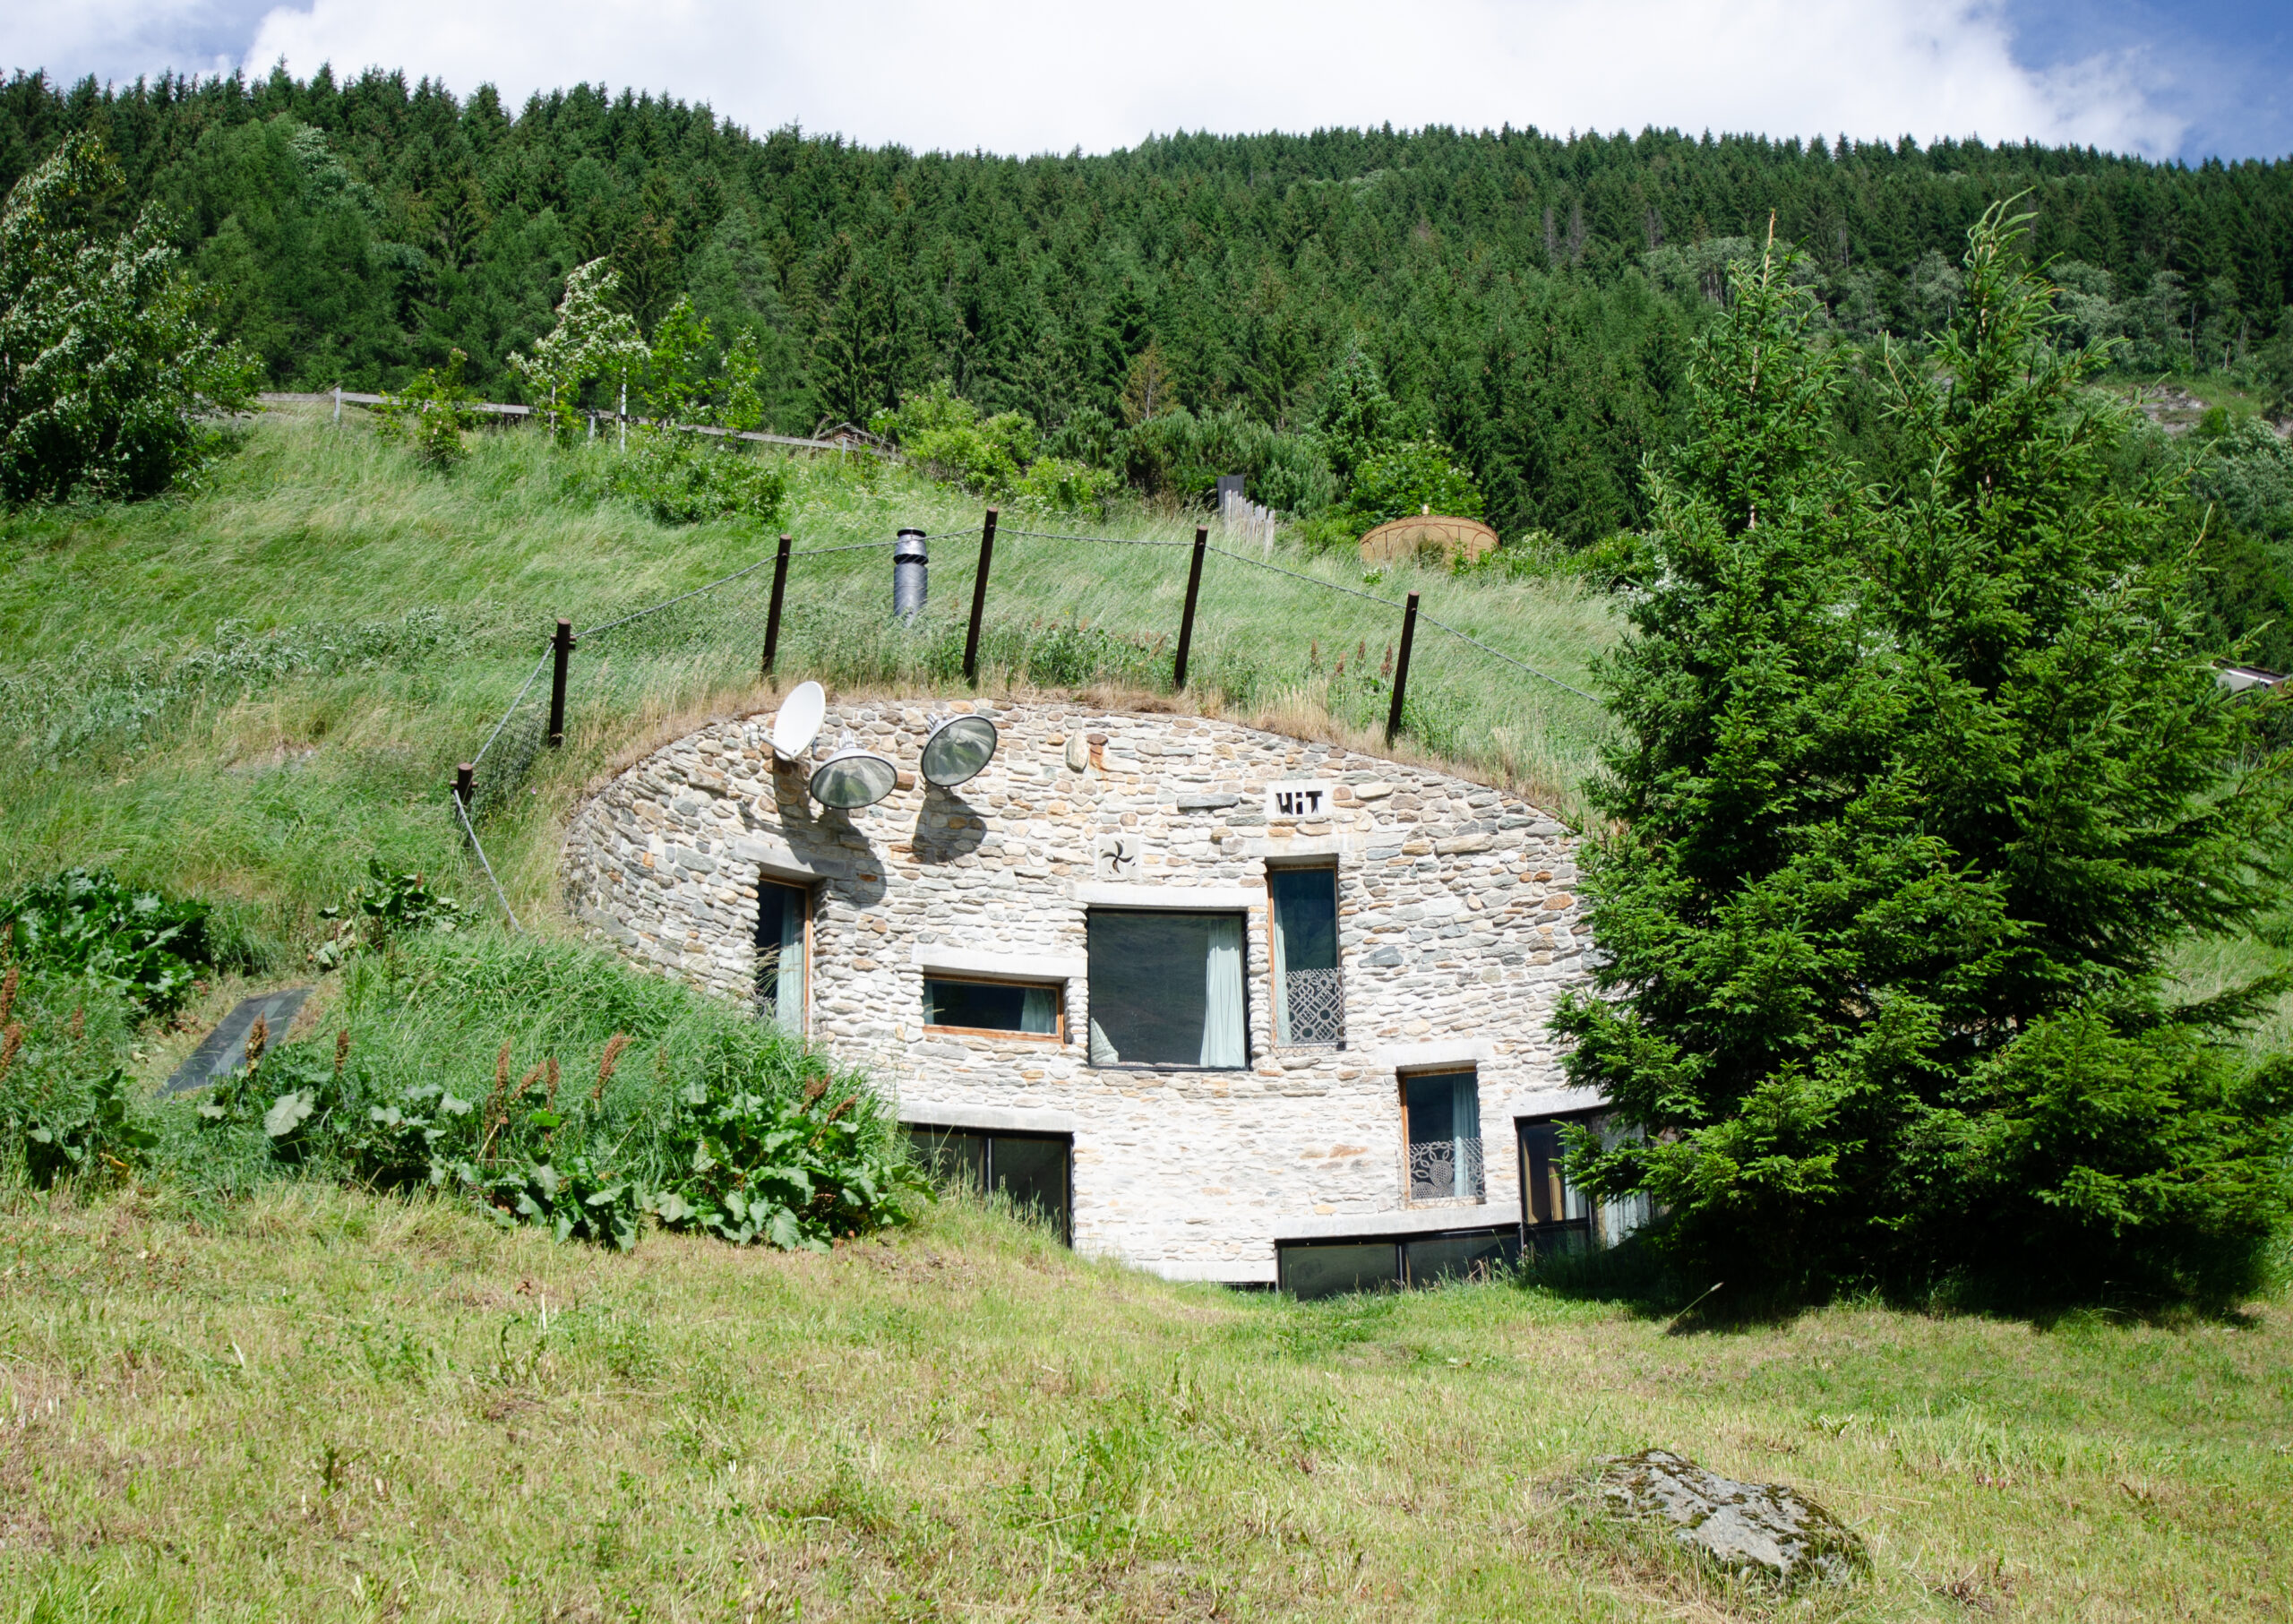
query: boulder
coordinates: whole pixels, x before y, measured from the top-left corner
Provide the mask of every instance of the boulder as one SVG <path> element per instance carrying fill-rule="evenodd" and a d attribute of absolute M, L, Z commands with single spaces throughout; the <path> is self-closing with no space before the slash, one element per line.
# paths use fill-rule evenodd
<path fill-rule="evenodd" d="M 1811 1582 L 1843 1585 L 1868 1567 L 1868 1557 L 1858 1537 L 1825 1509 L 1788 1485 L 1749 1483 L 1722 1477 L 1666 1450 L 1653 1448 L 1604 1461 L 1599 1482 L 1602 1499 L 1618 1515 L 1636 1519 L 1665 1519 L 1678 1541 L 1726 1570 L 1769 1579 L 1788 1586 Z"/>

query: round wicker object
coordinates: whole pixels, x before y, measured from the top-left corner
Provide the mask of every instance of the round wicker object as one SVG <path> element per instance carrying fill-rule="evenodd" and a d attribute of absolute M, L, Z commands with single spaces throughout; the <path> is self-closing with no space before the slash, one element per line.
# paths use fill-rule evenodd
<path fill-rule="evenodd" d="M 1395 520 L 1372 528 L 1360 538 L 1360 554 L 1364 563 L 1379 564 L 1408 562 L 1438 554 L 1443 563 L 1477 562 L 1499 546 L 1500 538 L 1493 528 L 1477 520 L 1454 517 L 1419 515 Z"/>

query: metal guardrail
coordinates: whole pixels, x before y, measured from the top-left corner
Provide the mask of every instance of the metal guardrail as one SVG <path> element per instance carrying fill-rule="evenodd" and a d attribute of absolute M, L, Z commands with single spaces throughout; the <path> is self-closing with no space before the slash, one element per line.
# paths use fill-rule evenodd
<path fill-rule="evenodd" d="M 709 425 L 675 424 L 666 425 L 684 433 L 816 451 L 857 451 L 894 460 L 897 456 L 874 436 L 857 433 L 824 439 L 786 436 L 753 431 L 734 431 Z M 333 406 L 338 417 L 342 405 L 369 407 L 384 403 L 390 396 L 339 390 L 318 393 L 273 391 L 259 394 L 256 399 L 265 406 L 284 405 Z M 524 417 L 533 416 L 538 408 L 515 403 L 463 402 L 463 410 L 511 417 Z M 610 412 L 584 412 L 594 422 L 648 425 L 657 421 Z"/>

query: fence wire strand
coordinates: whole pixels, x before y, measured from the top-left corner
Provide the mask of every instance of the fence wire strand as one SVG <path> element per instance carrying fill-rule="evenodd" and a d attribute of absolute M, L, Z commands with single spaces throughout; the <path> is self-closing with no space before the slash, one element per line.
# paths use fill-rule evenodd
<path fill-rule="evenodd" d="M 1596 705 L 1602 702 L 1595 696 L 1501 651 L 1428 614 L 1421 609 L 1418 619 L 1497 658 Z M 1207 549 L 1246 564 L 1397 610 L 1405 608 L 1405 604 L 1317 578 L 1214 545 Z"/>
<path fill-rule="evenodd" d="M 751 577 L 776 561 L 777 550 L 742 568 L 667 599 L 598 623 L 576 634 L 584 640 L 639 623 Z M 1316 576 L 1215 543 L 1206 543 L 1207 553 L 1392 612 L 1405 609 L 1404 602 Z M 521 726 L 508 753 L 514 759 L 481 784 L 473 778 L 473 803 L 484 803 L 510 792 L 494 781 L 506 777 L 511 790 L 542 745 L 538 714 Z M 1419 620 L 1478 651 L 1596 706 L 1602 702 L 1596 697 L 1420 610 Z M 1016 527 L 997 531 L 997 537 L 1167 549 L 1190 547 L 1192 540 L 1111 537 L 1067 532 L 1037 531 Z M 471 764 L 474 769 L 485 763 L 528 701 L 554 655 L 545 649 L 495 724 Z M 475 828 L 471 807 L 451 794 L 453 811 L 513 932 L 522 930 Z M 889 553 L 893 542 L 872 541 L 790 550 L 791 559 L 862 552 Z M 924 541 L 946 541 L 977 537 L 975 529 L 925 534 Z M 755 605 L 743 614 L 735 606 L 730 623 L 755 630 Z M 968 561 L 949 559 L 942 568 L 966 576 L 960 593 L 970 589 Z M 700 628 L 689 625 L 680 640 L 690 640 Z M 667 635 L 680 641 L 674 625 Z"/>
<path fill-rule="evenodd" d="M 471 823 L 459 795 L 450 795 L 450 799 L 459 820 L 503 910 L 513 933 L 521 933 L 521 929 Z"/>

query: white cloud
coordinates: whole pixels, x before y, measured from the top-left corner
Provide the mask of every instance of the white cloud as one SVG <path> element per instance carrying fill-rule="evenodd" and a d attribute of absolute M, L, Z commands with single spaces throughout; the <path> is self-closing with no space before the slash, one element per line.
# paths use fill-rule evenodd
<path fill-rule="evenodd" d="M 339 75 L 373 64 L 440 77 L 460 92 L 491 80 L 514 105 L 529 92 L 583 82 L 666 90 L 761 130 L 786 124 L 919 148 L 1102 151 L 1178 128 L 1234 132 L 1381 124 L 1636 130 L 1647 124 L 1698 131 L 2070 141 L 2160 156 L 2176 150 L 2186 126 L 2145 94 L 2126 59 L 2098 56 L 2039 73 L 2017 65 L 1996 4 L 1871 0 L 1423 0 L 1409 8 L 1362 0 L 1165 0 L 1160 4 L 1086 7 L 1041 0 L 313 0 L 264 14 L 240 57 L 255 73 L 282 56 L 298 74 L 331 61 Z M 33 15 L 28 39 L 62 66 L 73 28 L 107 38 L 112 57 L 145 41 L 181 41 L 190 17 L 249 10 L 249 0 L 84 0 Z"/>

